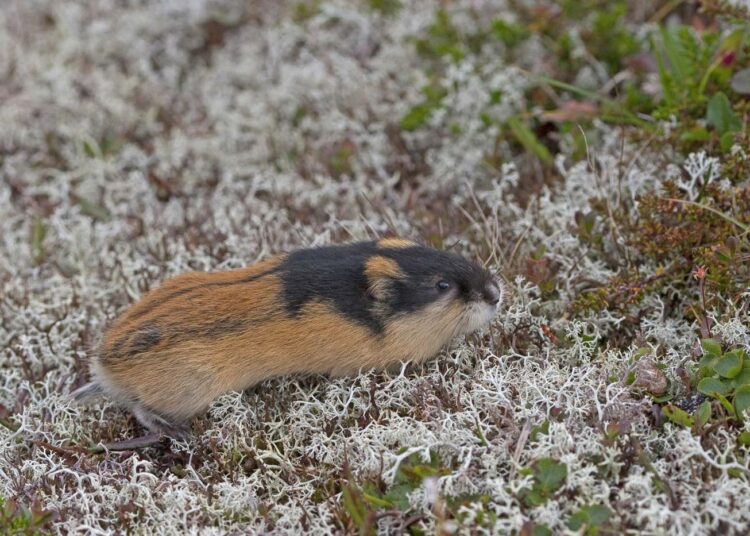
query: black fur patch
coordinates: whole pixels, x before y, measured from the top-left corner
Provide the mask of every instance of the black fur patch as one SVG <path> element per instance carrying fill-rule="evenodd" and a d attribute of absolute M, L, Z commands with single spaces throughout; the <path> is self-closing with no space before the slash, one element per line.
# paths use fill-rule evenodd
<path fill-rule="evenodd" d="M 370 312 L 371 304 L 366 298 L 368 282 L 364 274 L 364 267 L 367 259 L 377 252 L 376 242 L 363 242 L 345 246 L 331 246 L 299 250 L 291 253 L 279 267 L 279 275 L 282 281 L 283 299 L 288 314 L 293 317 L 298 315 L 302 307 L 309 302 L 319 300 L 331 303 L 340 313 L 354 321 L 362 324 L 378 333 L 383 331 L 383 322 Z"/>
<path fill-rule="evenodd" d="M 419 246 L 404 248 L 379 248 L 376 242 L 363 242 L 345 246 L 332 246 L 301 250 L 291 253 L 279 267 L 279 275 L 283 284 L 283 298 L 288 313 L 292 316 L 298 315 L 302 307 L 310 301 L 319 300 L 332 304 L 342 315 L 369 328 L 376 333 L 383 333 L 384 320 L 373 312 L 373 301 L 367 295 L 367 279 L 365 275 L 366 260 L 376 254 L 395 260 L 407 278 L 390 282 L 393 289 L 388 300 L 388 309 L 394 313 L 417 311 L 441 297 L 435 286 L 437 280 L 444 279 L 457 287 L 460 295 L 467 302 L 482 294 L 491 277 L 487 271 L 457 255 Z"/>
<path fill-rule="evenodd" d="M 138 354 L 146 352 L 158 345 L 162 338 L 162 333 L 160 328 L 154 324 L 149 323 L 139 329 L 134 336 L 129 349 L 130 354 Z"/>

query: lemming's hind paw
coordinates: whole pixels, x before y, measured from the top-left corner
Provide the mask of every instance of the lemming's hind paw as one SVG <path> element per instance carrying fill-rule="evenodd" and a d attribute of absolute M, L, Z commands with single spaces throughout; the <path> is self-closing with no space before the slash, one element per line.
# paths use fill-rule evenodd
<path fill-rule="evenodd" d="M 140 423 L 151 431 L 156 433 L 160 433 L 176 439 L 184 440 L 188 438 L 190 434 L 188 423 L 177 423 L 170 421 L 159 415 L 141 406 L 135 406 L 132 411 L 135 416 Z"/>

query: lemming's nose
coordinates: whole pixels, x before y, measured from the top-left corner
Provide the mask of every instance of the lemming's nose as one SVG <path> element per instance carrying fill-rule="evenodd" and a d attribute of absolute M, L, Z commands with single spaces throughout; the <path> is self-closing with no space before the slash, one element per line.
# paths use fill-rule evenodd
<path fill-rule="evenodd" d="M 489 283 L 485 288 L 483 293 L 483 297 L 486 302 L 491 305 L 498 305 L 501 296 L 498 287 L 493 283 Z"/>

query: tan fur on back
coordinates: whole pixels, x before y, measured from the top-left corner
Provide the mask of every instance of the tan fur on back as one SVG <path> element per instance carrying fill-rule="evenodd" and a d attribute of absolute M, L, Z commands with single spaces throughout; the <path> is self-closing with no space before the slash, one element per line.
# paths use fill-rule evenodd
<path fill-rule="evenodd" d="M 160 286 L 146 294 L 142 299 L 124 313 L 106 333 L 101 346 L 100 360 L 106 363 L 120 361 L 128 352 L 128 347 L 141 329 L 158 322 L 173 327 L 176 333 L 182 332 L 187 335 L 190 329 L 196 330 L 236 318 L 239 309 L 250 310 L 253 315 L 262 315 L 264 310 L 275 306 L 270 303 L 270 296 L 275 296 L 276 288 L 270 288 L 279 281 L 267 279 L 254 293 L 244 293 L 241 300 L 237 300 L 238 289 L 264 281 L 265 277 L 251 283 L 241 283 L 243 279 L 260 275 L 279 265 L 284 260 L 282 255 L 244 269 L 214 273 L 193 272 L 180 275 L 168 280 Z M 264 299 L 269 303 L 261 304 Z"/>
<path fill-rule="evenodd" d="M 409 240 L 398 238 L 387 238 L 378 241 L 378 247 L 385 249 L 404 249 L 414 247 L 418 245 L 414 242 Z"/>
<path fill-rule="evenodd" d="M 387 277 L 398 279 L 405 277 L 405 275 L 400 268 L 396 261 L 382 256 L 374 256 L 368 260 L 365 266 L 365 275 L 370 279 L 374 278 Z"/>

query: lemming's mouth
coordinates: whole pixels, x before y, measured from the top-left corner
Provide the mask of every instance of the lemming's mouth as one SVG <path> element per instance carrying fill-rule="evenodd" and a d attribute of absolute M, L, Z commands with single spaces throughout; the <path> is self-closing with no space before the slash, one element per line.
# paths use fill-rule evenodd
<path fill-rule="evenodd" d="M 483 300 L 469 303 L 466 307 L 457 326 L 457 334 L 466 334 L 486 328 L 495 316 L 497 312 L 500 301 L 494 304 L 487 303 Z"/>
<path fill-rule="evenodd" d="M 484 329 L 491 323 L 504 299 L 505 290 L 502 284 L 498 281 L 494 279 L 487 283 L 481 291 L 474 291 L 471 301 L 466 304 L 455 325 L 454 336 L 458 336 L 467 334 Z"/>

